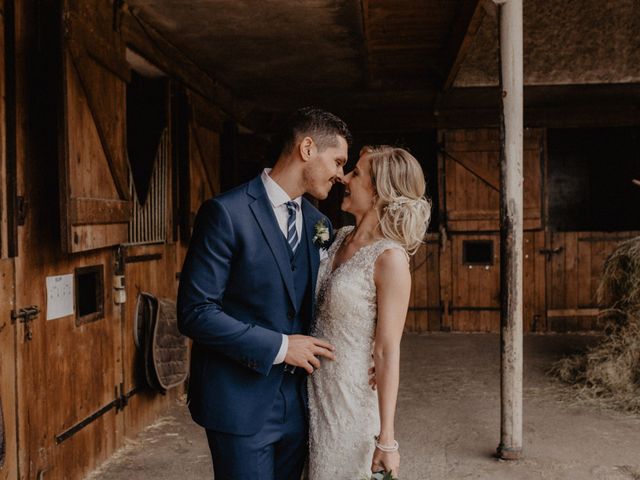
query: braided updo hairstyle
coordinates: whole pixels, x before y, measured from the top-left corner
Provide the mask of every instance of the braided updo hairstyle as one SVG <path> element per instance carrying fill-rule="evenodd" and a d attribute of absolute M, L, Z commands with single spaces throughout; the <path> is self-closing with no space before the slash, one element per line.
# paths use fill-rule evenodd
<path fill-rule="evenodd" d="M 367 154 L 370 160 L 370 172 L 372 184 L 378 197 L 376 208 L 382 232 L 385 237 L 396 241 L 402 245 L 409 255 L 413 255 L 422 243 L 430 220 L 431 203 L 425 197 L 426 184 L 422 168 L 416 159 L 408 152 L 401 148 L 384 145 L 379 146 L 364 146 L 360 154 Z"/>

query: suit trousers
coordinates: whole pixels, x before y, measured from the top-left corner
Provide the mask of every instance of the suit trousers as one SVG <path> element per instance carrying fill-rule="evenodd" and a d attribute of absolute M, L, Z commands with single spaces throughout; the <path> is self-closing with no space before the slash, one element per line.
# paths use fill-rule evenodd
<path fill-rule="evenodd" d="M 285 373 L 280 388 L 272 405 L 264 407 L 272 410 L 260 431 L 254 435 L 242 436 L 206 430 L 214 470 L 215 480 L 300 480 L 308 450 L 308 428 L 306 408 L 303 398 L 306 372 L 298 367 L 295 374 Z"/>

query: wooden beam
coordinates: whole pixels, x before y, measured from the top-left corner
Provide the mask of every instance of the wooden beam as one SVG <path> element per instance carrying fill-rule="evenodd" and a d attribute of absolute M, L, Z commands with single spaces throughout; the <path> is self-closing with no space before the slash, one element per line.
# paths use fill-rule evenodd
<path fill-rule="evenodd" d="M 523 420 L 522 416 L 523 358 L 523 136 L 523 25 L 522 0 L 493 0 L 501 3 L 499 20 L 500 34 L 500 82 L 502 106 L 500 172 L 501 183 L 500 196 L 500 241 L 501 331 L 501 437 L 497 452 L 500 458 L 507 460 L 518 460 L 522 454 L 522 434 Z"/>
<path fill-rule="evenodd" d="M 115 223 L 126 223 L 130 221 L 132 208 L 131 202 L 122 200 L 114 200 L 87 198 L 72 198 L 70 202 L 70 207 L 69 212 L 71 225 L 78 225 L 107 224 Z"/>
<path fill-rule="evenodd" d="M 446 76 L 441 90 L 447 90 L 452 87 L 458 72 L 470 48 L 482 22 L 486 11 L 483 7 L 484 0 L 464 0 L 460 8 L 460 12 L 452 29 L 445 52 L 445 66 L 444 70 Z"/>

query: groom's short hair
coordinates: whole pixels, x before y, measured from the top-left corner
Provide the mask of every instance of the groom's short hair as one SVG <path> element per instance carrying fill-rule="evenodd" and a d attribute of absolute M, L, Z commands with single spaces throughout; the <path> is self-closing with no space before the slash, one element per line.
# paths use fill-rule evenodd
<path fill-rule="evenodd" d="M 279 154 L 288 154 L 293 150 L 298 140 L 302 137 L 308 136 L 312 138 L 318 147 L 318 151 L 323 151 L 329 147 L 337 146 L 337 136 L 343 137 L 349 146 L 351 142 L 351 134 L 345 122 L 335 115 L 321 109 L 309 107 L 304 107 L 294 112 L 287 121 L 276 139 L 276 147 L 279 147 Z"/>

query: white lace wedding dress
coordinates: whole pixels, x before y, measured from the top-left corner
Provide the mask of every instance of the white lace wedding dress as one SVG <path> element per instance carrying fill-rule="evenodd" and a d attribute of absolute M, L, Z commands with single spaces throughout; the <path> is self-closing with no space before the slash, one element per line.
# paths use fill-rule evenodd
<path fill-rule="evenodd" d="M 374 436 L 379 433 L 379 418 L 377 393 L 370 388 L 368 371 L 372 364 L 372 351 L 377 315 L 376 289 L 373 276 L 376 259 L 384 251 L 391 248 L 402 248 L 400 244 L 390 240 L 381 240 L 361 248 L 349 259 L 332 271 L 333 261 L 337 250 L 353 227 L 344 227 L 337 232 L 335 240 L 328 251 L 328 257 L 321 262 L 316 290 L 317 298 L 316 320 L 311 332 L 313 336 L 327 340 L 335 347 L 336 361 L 322 361 L 322 367 L 310 376 L 308 383 L 310 422 L 310 440 L 308 480 L 357 480 L 370 477 L 372 456 L 374 452 Z"/>

